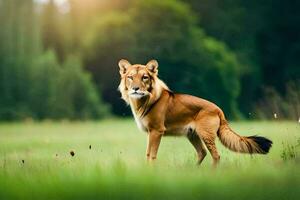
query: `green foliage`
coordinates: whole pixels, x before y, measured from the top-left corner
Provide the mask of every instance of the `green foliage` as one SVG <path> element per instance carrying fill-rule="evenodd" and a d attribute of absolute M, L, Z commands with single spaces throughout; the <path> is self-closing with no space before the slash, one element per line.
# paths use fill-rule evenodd
<path fill-rule="evenodd" d="M 41 119 L 49 118 L 60 119 L 66 118 L 73 119 L 101 118 L 109 111 L 105 104 L 101 104 L 95 88 L 91 81 L 89 74 L 88 74 L 82 70 L 82 66 L 80 60 L 74 56 L 70 56 L 62 66 L 59 65 L 54 53 L 51 51 L 40 57 L 36 62 L 33 72 L 33 84 L 31 90 L 31 108 L 36 118 Z"/>
<path fill-rule="evenodd" d="M 56 6 L 51 0 L 44 11 L 42 31 L 40 33 L 40 25 L 38 22 L 38 16 L 35 10 L 35 5 L 32 0 L 26 0 L 19 2 L 15 0 L 7 1 L 0 1 L 0 9 L 1 17 L 0 22 L 2 27 L 0 33 L 0 120 L 14 120 L 30 118 L 39 119 L 44 119 L 48 118 L 57 119 L 67 118 L 74 119 L 100 118 L 107 114 L 109 109 L 105 104 L 101 102 L 96 90 L 88 73 L 83 70 L 81 62 L 77 57 L 71 56 L 63 62 L 64 52 L 62 43 L 64 42 L 60 34 L 59 24 L 57 24 L 58 14 Z M 55 52 L 49 50 L 43 53 L 42 46 L 46 49 L 54 49 Z M 61 57 L 59 63 L 57 57 Z"/>
<path fill-rule="evenodd" d="M 189 93 L 213 101 L 223 109 L 229 118 L 239 118 L 254 112 L 261 101 L 270 102 L 276 99 L 281 115 L 287 118 L 299 118 L 298 100 L 289 101 L 289 90 L 285 85 L 290 82 L 300 82 L 299 64 L 300 34 L 298 27 L 299 21 L 299 1 L 267 0 L 263 3 L 254 1 L 232 0 L 121 0 L 69 0 L 63 6 L 54 0 L 43 2 L 35 0 L 0 0 L 0 119 L 21 119 L 29 117 L 40 118 L 63 118 L 64 112 L 68 118 L 85 118 L 85 116 L 97 116 L 97 106 L 86 106 L 66 98 L 61 101 L 71 104 L 67 106 L 58 105 L 54 106 L 55 98 L 45 100 L 46 104 L 35 102 L 43 102 L 43 95 L 48 97 L 58 95 L 53 83 L 58 82 L 71 84 L 68 95 L 75 96 L 90 105 L 97 101 L 95 95 L 80 94 L 72 87 L 85 88 L 95 88 L 86 83 L 92 82 L 96 84 L 97 96 L 111 105 L 113 113 L 123 115 L 130 112 L 124 105 L 117 90 L 119 79 L 117 63 L 119 59 L 126 58 L 133 63 L 145 63 L 151 59 L 157 59 L 160 65 L 159 70 L 160 77 L 176 92 Z M 78 55 L 76 61 L 84 70 L 75 72 L 86 74 L 85 69 L 91 73 L 92 79 L 83 74 L 78 85 L 74 86 L 67 72 L 77 77 L 72 70 L 66 70 L 70 55 Z M 63 75 L 60 81 L 56 75 L 54 80 L 46 76 L 42 71 Z M 265 87 L 274 89 L 274 98 L 263 91 Z M 268 106 L 263 106 L 254 117 L 266 112 Z M 291 99 L 296 99 L 297 89 L 293 94 Z M 45 80 L 45 87 L 37 84 Z M 49 112 L 45 110 L 53 107 L 57 107 Z M 44 64 L 49 67 L 39 67 Z"/>
<path fill-rule="evenodd" d="M 299 81 L 300 77 L 299 59 L 297 55 L 300 49 L 300 29 L 296 28 L 300 22 L 299 11 L 299 1 L 287 0 L 288 1 L 274 0 L 267 0 L 263 3 L 259 1 L 229 0 L 182 0 L 191 5 L 191 7 L 196 13 L 198 18 L 198 22 L 206 31 L 211 36 L 226 43 L 236 55 L 239 61 L 244 66 L 241 70 L 241 92 L 238 99 L 239 107 L 245 114 L 251 112 L 255 104 L 254 102 L 259 101 L 262 97 L 266 97 L 262 91 L 263 87 L 273 87 L 280 95 L 284 95 L 286 91 L 285 84 L 291 81 Z"/>
<path fill-rule="evenodd" d="M 29 94 L 28 92 L 30 88 L 30 77 L 31 71 L 30 67 L 33 59 L 39 50 L 39 44 L 37 31 L 36 16 L 34 12 L 34 6 L 32 0 L 25 0 L 21 2 L 14 0 L 9 1 L 1 1 L 0 8 L 1 17 L 0 22 L 1 22 L 0 37 L 0 119 L 6 119 L 8 120 L 24 118 L 31 115 L 30 109 L 28 107 Z"/>
<path fill-rule="evenodd" d="M 96 79 L 106 87 L 108 81 L 106 77 L 119 77 L 116 73 L 118 69 L 116 63 L 119 59 L 123 57 L 127 58 L 134 63 L 144 63 L 153 58 L 158 59 L 160 66 L 160 76 L 174 91 L 190 93 L 196 95 L 212 100 L 225 110 L 228 115 L 233 118 L 238 116 L 236 100 L 239 94 L 239 79 L 238 62 L 234 54 L 227 48 L 225 44 L 207 36 L 201 28 L 196 26 L 196 17 L 187 5 L 173 0 L 162 1 L 154 0 L 150 1 L 136 1 L 127 14 L 114 13 L 105 17 L 105 19 L 100 18 L 90 30 L 88 39 L 86 41 L 87 63 L 96 66 L 101 66 L 101 73 L 97 71 L 96 67 L 90 69 L 93 73 Z M 109 100 L 116 106 L 119 106 L 119 102 L 116 102 L 116 96 Z M 108 58 L 107 52 L 111 52 Z"/>
<path fill-rule="evenodd" d="M 111 104 L 114 113 L 122 114 L 126 109 L 123 102 L 121 101 L 119 92 L 116 90 L 119 82 L 119 76 L 117 64 L 118 60 L 123 57 L 129 59 L 135 57 L 131 49 L 131 45 L 135 43 L 135 34 L 131 32 L 134 28 L 130 22 L 129 16 L 119 13 L 112 13 L 101 18 L 95 22 L 94 26 L 92 26 L 85 39 L 84 44 L 84 53 L 85 63 L 89 71 L 92 72 L 93 77 L 98 86 L 100 85 L 99 89 L 105 94 L 105 100 Z"/>
<path fill-rule="evenodd" d="M 202 43 L 203 49 L 199 52 L 198 56 L 199 62 L 195 62 L 199 69 L 197 70 L 191 69 L 190 75 L 193 79 L 187 82 L 190 86 L 185 87 L 187 88 L 194 87 L 194 91 L 190 91 L 193 93 L 197 92 L 203 97 L 211 100 L 221 107 L 230 118 L 239 118 L 239 112 L 237 106 L 237 98 L 240 92 L 240 82 L 239 84 L 240 69 L 239 64 L 234 53 L 230 52 L 226 46 L 222 43 L 210 37 L 204 38 Z M 199 73 L 192 75 L 195 71 Z"/>
<path fill-rule="evenodd" d="M 58 63 L 55 55 L 53 51 L 48 51 L 43 55 L 38 57 L 35 61 L 32 72 L 32 86 L 30 90 L 30 107 L 34 114 L 34 117 L 40 119 L 47 118 L 45 117 L 50 116 L 50 112 L 52 112 L 52 107 L 50 103 L 51 99 L 55 97 L 55 93 L 58 75 L 60 74 L 61 68 Z"/>
<path fill-rule="evenodd" d="M 100 103 L 99 97 L 88 73 L 83 71 L 81 62 L 77 57 L 73 56 L 69 56 L 65 62 L 60 73 L 57 78 L 56 83 L 57 84 L 55 92 L 57 98 L 51 99 L 51 103 L 53 107 L 53 118 L 63 118 L 65 117 L 70 118 L 84 119 L 93 118 L 100 118 L 108 114 L 108 109 L 107 105 Z"/>
<path fill-rule="evenodd" d="M 41 16 L 41 29 L 42 45 L 45 50 L 49 50 L 51 49 L 55 51 L 56 55 L 58 55 L 59 61 L 63 61 L 66 56 L 66 47 L 68 44 L 68 42 L 66 34 L 66 29 L 63 28 L 64 24 L 64 20 L 61 20 L 61 17 L 57 7 L 54 1 L 55 0 L 50 0 L 43 8 Z"/>

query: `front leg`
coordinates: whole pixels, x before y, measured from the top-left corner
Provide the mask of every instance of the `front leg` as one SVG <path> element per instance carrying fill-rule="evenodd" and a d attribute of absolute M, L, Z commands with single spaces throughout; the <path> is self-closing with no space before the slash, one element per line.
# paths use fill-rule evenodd
<path fill-rule="evenodd" d="M 146 153 L 146 157 L 147 161 L 150 161 L 150 155 L 151 151 L 150 144 L 150 133 L 147 133 L 147 144 Z"/>
<path fill-rule="evenodd" d="M 156 159 L 158 150 L 163 132 L 158 131 L 154 130 L 148 132 L 148 141 L 146 153 L 147 159 L 149 161 L 155 160 Z"/>

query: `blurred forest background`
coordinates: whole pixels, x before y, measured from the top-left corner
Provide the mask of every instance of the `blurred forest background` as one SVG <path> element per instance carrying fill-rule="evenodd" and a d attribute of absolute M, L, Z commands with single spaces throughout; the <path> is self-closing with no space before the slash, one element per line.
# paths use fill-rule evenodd
<path fill-rule="evenodd" d="M 300 1 L 292 0 L 283 1 L 279 0 L 252 1 L 238 0 L 48 0 L 0 0 L 0 120 L 49 119 L 97 119 L 113 115 L 124 116 L 129 114 L 130 110 L 121 99 L 117 88 L 119 83 L 118 62 L 121 58 L 126 58 L 133 63 L 145 63 L 151 59 L 157 59 L 160 65 L 159 70 L 160 77 L 176 92 L 189 93 L 213 101 L 222 108 L 230 119 L 246 119 L 271 118 L 275 112 L 278 117 L 288 119 L 299 119 L 300 112 Z"/>

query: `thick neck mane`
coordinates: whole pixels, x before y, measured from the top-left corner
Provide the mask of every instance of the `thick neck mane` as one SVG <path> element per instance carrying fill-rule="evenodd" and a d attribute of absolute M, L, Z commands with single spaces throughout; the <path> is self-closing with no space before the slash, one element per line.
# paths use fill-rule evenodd
<path fill-rule="evenodd" d="M 149 96 L 140 99 L 130 98 L 128 94 L 128 91 L 125 86 L 124 80 L 122 80 L 119 86 L 119 89 L 122 95 L 122 97 L 130 106 L 135 118 L 141 118 L 147 114 L 147 113 L 151 108 L 151 106 L 157 102 L 161 96 L 161 95 L 164 90 L 169 91 L 171 91 L 165 83 L 158 78 L 156 76 L 153 82 L 153 87 L 152 91 Z"/>

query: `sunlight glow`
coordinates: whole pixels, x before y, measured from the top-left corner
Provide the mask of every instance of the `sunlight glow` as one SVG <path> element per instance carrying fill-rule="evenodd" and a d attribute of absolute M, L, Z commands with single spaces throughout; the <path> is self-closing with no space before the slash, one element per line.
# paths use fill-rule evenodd
<path fill-rule="evenodd" d="M 69 7 L 68 0 L 54 0 L 55 4 L 59 7 L 60 12 L 65 13 L 69 11 Z M 49 0 L 35 0 L 35 2 L 44 4 L 49 2 Z"/>
<path fill-rule="evenodd" d="M 58 5 L 62 5 L 66 3 L 68 1 L 66 0 L 54 0 L 54 2 Z M 37 2 L 46 3 L 50 0 L 36 0 Z"/>

